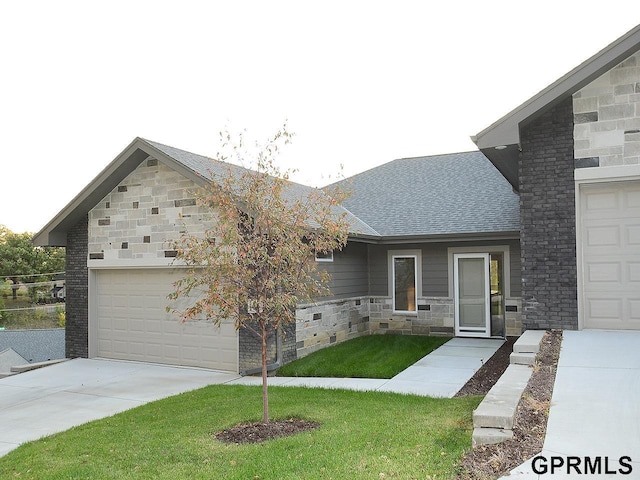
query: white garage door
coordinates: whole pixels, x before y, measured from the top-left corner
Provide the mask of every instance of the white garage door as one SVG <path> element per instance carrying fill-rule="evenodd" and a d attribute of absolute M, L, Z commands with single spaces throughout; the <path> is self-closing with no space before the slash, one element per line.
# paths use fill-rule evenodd
<path fill-rule="evenodd" d="M 205 321 L 181 323 L 176 314 L 166 312 L 165 308 L 169 303 L 166 297 L 173 290 L 172 283 L 181 276 L 180 270 L 168 269 L 126 270 L 99 270 L 96 274 L 95 300 L 97 307 L 93 310 L 97 317 L 93 324 L 97 325 L 96 340 L 96 356 L 107 358 L 210 368 L 238 372 L 238 333 L 231 322 L 224 322 L 219 328 Z"/>
<path fill-rule="evenodd" d="M 602 184 L 584 184 L 580 186 L 581 208 L 583 271 L 583 310 L 584 328 L 616 329 L 640 329 L 640 181 L 627 181 Z"/>

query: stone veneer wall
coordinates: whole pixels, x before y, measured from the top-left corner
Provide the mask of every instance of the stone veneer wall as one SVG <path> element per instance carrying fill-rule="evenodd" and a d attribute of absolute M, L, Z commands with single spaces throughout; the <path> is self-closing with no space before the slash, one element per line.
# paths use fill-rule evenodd
<path fill-rule="evenodd" d="M 523 312 L 522 319 L 524 329 L 577 329 L 577 282 L 575 216 L 575 198 L 573 140 L 573 116 L 572 99 L 568 98 L 524 128 L 521 137 L 521 152 L 519 162 L 520 180 L 521 228 L 520 232 Z"/>
<path fill-rule="evenodd" d="M 296 327 L 295 332 L 297 357 L 300 358 L 329 345 L 365 335 L 370 334 L 369 323 L 369 297 L 354 297 L 348 299 L 332 300 L 301 306 L 296 310 Z"/>
<path fill-rule="evenodd" d="M 512 297 L 514 298 L 505 298 L 505 327 L 507 337 L 516 336 L 520 336 L 522 333 L 522 302 L 521 298 Z"/>
<path fill-rule="evenodd" d="M 377 296 L 363 296 L 347 299 L 333 300 L 305 306 L 297 309 L 295 331 L 297 358 L 303 357 L 315 351 L 330 345 L 361 336 L 373 334 L 393 334 L 439 336 L 454 336 L 454 299 L 446 297 L 422 297 L 418 299 L 418 311 L 416 315 L 402 315 L 392 313 L 392 298 Z M 522 302 L 519 297 L 506 298 L 506 336 L 519 336 L 522 332 Z M 286 363 L 296 358 L 292 356 Z"/>
<path fill-rule="evenodd" d="M 88 272 L 87 265 L 88 243 L 88 225 L 86 217 L 67 232 L 66 263 L 66 306 L 65 353 L 67 358 L 88 357 Z"/>
<path fill-rule="evenodd" d="M 269 335 L 267 339 L 267 365 L 275 364 L 277 362 L 281 365 L 291 362 L 297 358 L 296 345 L 296 324 L 293 322 L 282 327 L 279 334 L 281 338 L 277 339 L 273 331 Z M 241 373 L 257 369 L 261 367 L 261 362 L 262 348 L 261 339 L 254 333 L 246 329 L 241 328 L 238 333 L 239 335 L 239 370 Z"/>
<path fill-rule="evenodd" d="M 385 297 L 373 297 L 370 301 L 370 320 L 372 333 L 386 333 L 411 335 L 454 336 L 454 298 L 442 297 L 418 297 L 418 312 L 414 315 L 392 313 L 392 299 Z"/>
<path fill-rule="evenodd" d="M 576 167 L 585 167 L 635 165 L 640 163 L 640 51 L 633 55 L 573 95 L 574 131 L 574 143 Z"/>
<path fill-rule="evenodd" d="M 134 259 L 139 260 L 140 266 L 145 266 L 144 260 L 174 257 L 170 242 L 179 238 L 180 232 L 186 229 L 192 234 L 197 235 L 204 232 L 208 214 L 200 207 L 196 206 L 194 192 L 197 186 L 194 182 L 154 159 L 146 160 L 124 180 L 89 213 L 89 260 L 117 261 Z"/>

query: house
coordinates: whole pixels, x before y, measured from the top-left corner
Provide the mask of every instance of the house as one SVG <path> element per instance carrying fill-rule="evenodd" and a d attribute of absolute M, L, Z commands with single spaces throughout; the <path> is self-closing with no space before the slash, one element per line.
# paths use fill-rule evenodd
<path fill-rule="evenodd" d="M 520 196 L 523 329 L 563 328 L 640 329 L 640 29 L 639 25 L 472 138 L 479 148 L 503 174 Z"/>
<path fill-rule="evenodd" d="M 499 337 L 521 334 L 522 329 L 640 328 L 640 30 L 639 26 L 474 137 L 480 151 L 396 160 L 350 178 L 353 193 L 343 206 L 351 224 L 350 240 L 344 250 L 316 258 L 332 275 L 332 296 L 297 308 L 295 324 L 270 342 L 270 362 L 281 363 L 355 336 L 386 332 L 412 334 Z M 165 312 L 166 296 L 181 273 L 172 263 L 176 253 L 170 246 L 181 230 L 202 231 L 204 216 L 190 192 L 210 180 L 209 169 L 226 168 L 196 154 L 137 138 L 33 238 L 37 245 L 67 246 L 67 287 L 66 348 L 68 357 L 103 357 L 250 372 L 260 364 L 258 339 L 226 322 L 219 329 L 204 322 L 180 324 L 175 317 Z M 291 189 L 302 192 L 309 187 L 292 183 Z"/>
<path fill-rule="evenodd" d="M 284 337 L 271 341 L 270 362 L 285 362 L 332 343 L 379 331 L 418 334 L 502 336 L 519 333 L 519 283 L 518 198 L 509 184 L 479 151 L 449 155 L 398 160 L 353 177 L 354 194 L 345 206 L 351 227 L 350 241 L 343 250 L 316 260 L 332 274 L 331 297 L 297 308 L 297 320 Z M 165 312 L 166 296 L 183 273 L 172 264 L 176 254 L 170 244 L 185 228 L 194 233 L 204 231 L 204 213 L 193 198 L 193 190 L 211 179 L 210 169 L 226 171 L 227 165 L 212 163 L 210 159 L 138 137 L 33 238 L 37 245 L 66 246 L 66 350 L 69 357 L 99 357 L 196 366 L 246 372 L 260 364 L 260 343 L 251 333 L 224 322 L 220 328 L 201 322 L 180 324 L 175 316 Z M 471 293 L 473 275 L 481 279 L 479 296 Z M 311 188 L 291 183 L 291 190 L 303 193 Z M 461 290 L 453 287 L 454 275 L 464 280 Z"/>

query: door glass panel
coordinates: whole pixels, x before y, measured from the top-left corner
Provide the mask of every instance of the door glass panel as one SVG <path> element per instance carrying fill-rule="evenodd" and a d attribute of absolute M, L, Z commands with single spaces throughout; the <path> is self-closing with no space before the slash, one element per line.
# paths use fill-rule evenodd
<path fill-rule="evenodd" d="M 458 303 L 459 313 L 459 324 L 460 328 L 469 327 L 484 327 L 486 324 L 486 293 L 485 260 L 482 258 L 458 258 L 458 283 L 459 293 Z"/>
<path fill-rule="evenodd" d="M 505 306 L 503 280 L 503 253 L 491 253 L 490 258 L 491 304 L 491 334 L 494 336 L 504 336 L 505 332 Z"/>
<path fill-rule="evenodd" d="M 394 311 L 416 311 L 416 257 L 393 257 L 394 277 Z"/>

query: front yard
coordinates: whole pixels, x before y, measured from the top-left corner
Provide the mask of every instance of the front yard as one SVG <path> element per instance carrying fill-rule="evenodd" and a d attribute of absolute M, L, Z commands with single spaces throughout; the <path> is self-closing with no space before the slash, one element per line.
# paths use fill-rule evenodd
<path fill-rule="evenodd" d="M 237 479 L 452 478 L 455 474 L 455 465 L 464 451 L 470 449 L 472 425 L 471 413 L 482 398 L 477 396 L 452 399 L 440 399 L 384 393 L 297 388 L 269 388 L 272 418 L 298 417 L 319 422 L 322 426 L 315 430 L 258 444 L 237 445 L 224 444 L 213 438 L 214 433 L 244 421 L 257 421 L 261 415 L 261 396 L 259 387 L 219 386 L 205 388 L 156 402 L 25 445 L 0 459 L 1 478 L 49 479 L 109 478 L 114 479 L 136 478 L 171 479 L 212 478 Z"/>
<path fill-rule="evenodd" d="M 393 377 L 448 341 L 451 337 L 437 337 L 402 335 L 371 335 L 357 338 L 319 350 L 280 368 L 277 373 L 278 376 L 313 377 L 325 377 L 374 378 L 387 379 Z"/>

